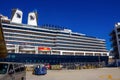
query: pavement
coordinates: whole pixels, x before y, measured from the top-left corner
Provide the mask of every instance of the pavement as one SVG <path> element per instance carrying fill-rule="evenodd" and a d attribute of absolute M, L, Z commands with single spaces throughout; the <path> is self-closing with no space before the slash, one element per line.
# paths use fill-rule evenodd
<path fill-rule="evenodd" d="M 94 69 L 89 69 L 75 70 L 48 70 L 46 75 L 33 75 L 31 71 L 27 71 L 26 76 L 26 80 L 120 80 L 120 68 L 98 68 Z"/>

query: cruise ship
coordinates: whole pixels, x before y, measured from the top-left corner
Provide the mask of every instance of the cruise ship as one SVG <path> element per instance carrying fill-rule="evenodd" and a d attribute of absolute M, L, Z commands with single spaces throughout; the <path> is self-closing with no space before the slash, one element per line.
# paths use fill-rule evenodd
<path fill-rule="evenodd" d="M 51 55 L 58 56 L 80 56 L 85 57 L 85 56 L 89 57 L 93 57 L 92 59 L 95 57 L 101 57 L 101 59 L 102 61 L 102 58 L 108 56 L 108 52 L 106 49 L 105 40 L 94 37 L 88 36 L 85 34 L 74 32 L 72 30 L 59 26 L 49 24 L 45 24 L 40 26 L 39 27 L 37 21 L 38 15 L 37 17 L 37 12 L 30 12 L 28 15 L 28 20 L 27 24 L 23 24 L 22 21 L 23 17 L 23 13 L 21 10 L 17 9 L 13 9 L 12 12 L 12 17 L 13 18 L 9 19 L 6 17 L 1 15 L 1 22 L 0 22 L 3 32 L 7 48 L 7 52 L 11 55 L 11 54 L 18 55 L 31 55 L 32 59 L 34 55 L 41 56 L 53 56 Z M 7 58 L 11 58 L 9 55 Z M 29 63 L 29 60 L 25 60 L 26 62 L 28 61 Z M 82 60 L 77 60 L 77 62 L 80 61 Z M 16 56 L 12 56 L 13 58 Z M 40 62 L 39 59 L 38 62 Z M 50 60 L 49 60 L 47 61 L 52 61 Z M 13 61 L 15 61 L 14 59 Z"/>

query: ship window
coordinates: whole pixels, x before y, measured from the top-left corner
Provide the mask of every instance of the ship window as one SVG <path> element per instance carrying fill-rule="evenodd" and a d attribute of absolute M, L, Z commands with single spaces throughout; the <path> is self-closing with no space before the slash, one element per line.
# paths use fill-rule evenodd
<path fill-rule="evenodd" d="M 32 62 L 32 60 L 29 61 Z"/>
<path fill-rule="evenodd" d="M 40 61 L 43 62 L 44 62 L 44 60 Z"/>
<path fill-rule="evenodd" d="M 36 62 L 36 60 L 33 61 Z"/>
<path fill-rule="evenodd" d="M 47 60 L 44 61 L 47 63 Z"/>
<path fill-rule="evenodd" d="M 11 58 L 15 58 L 15 55 L 11 55 Z"/>
<path fill-rule="evenodd" d="M 28 62 L 26 59 L 25 62 Z"/>
<path fill-rule="evenodd" d="M 49 62 L 52 62 L 52 60 L 49 60 Z"/>
<path fill-rule="evenodd" d="M 37 61 L 40 62 L 40 60 Z"/>
<path fill-rule="evenodd" d="M 55 62 L 55 60 L 52 61 Z"/>

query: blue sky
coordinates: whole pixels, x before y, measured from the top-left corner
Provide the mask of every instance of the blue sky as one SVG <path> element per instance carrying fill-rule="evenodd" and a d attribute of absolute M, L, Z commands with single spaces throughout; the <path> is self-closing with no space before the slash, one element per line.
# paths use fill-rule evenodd
<path fill-rule="evenodd" d="M 52 24 L 57 25 L 64 26 L 70 29 L 72 29 L 73 32 L 77 32 L 85 34 L 89 36 L 92 36 L 104 39 L 106 40 L 107 49 L 109 50 L 110 48 L 110 44 L 111 44 L 109 40 L 110 39 L 109 34 L 112 30 L 114 27 L 115 23 L 119 22 L 120 20 L 120 0 L 1 0 L 0 3 L 0 13 L 6 16 L 11 17 L 11 11 L 13 8 L 17 8 L 23 11 L 23 23 L 27 24 L 27 17 L 28 13 L 34 10 L 37 10 L 39 17 L 38 15 L 39 20 L 38 24 L 40 25 L 45 24 Z"/>

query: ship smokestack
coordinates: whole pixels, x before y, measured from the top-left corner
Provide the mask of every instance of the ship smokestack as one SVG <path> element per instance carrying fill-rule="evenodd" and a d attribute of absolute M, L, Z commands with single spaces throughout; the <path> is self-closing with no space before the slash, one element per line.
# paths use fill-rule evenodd
<path fill-rule="evenodd" d="M 12 16 L 11 21 L 12 23 L 16 23 L 21 24 L 22 22 L 23 12 L 21 10 L 17 9 L 13 9 L 12 12 Z"/>
<path fill-rule="evenodd" d="M 30 12 L 28 15 L 28 25 L 30 25 L 37 26 L 38 24 L 37 25 L 38 21 L 38 16 L 37 12 Z"/>

